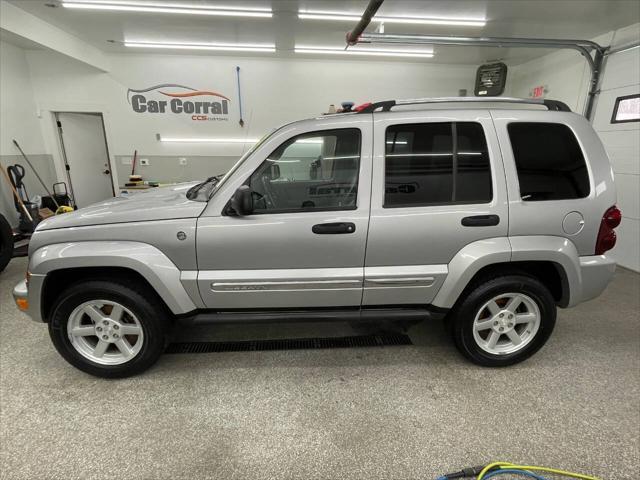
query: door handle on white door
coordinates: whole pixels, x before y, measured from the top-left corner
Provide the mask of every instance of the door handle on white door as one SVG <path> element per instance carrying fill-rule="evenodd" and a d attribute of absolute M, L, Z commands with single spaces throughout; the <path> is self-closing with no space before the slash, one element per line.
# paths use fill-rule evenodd
<path fill-rule="evenodd" d="M 312 232 L 315 234 L 350 234 L 355 232 L 355 224 L 350 222 L 338 222 L 334 223 L 317 224 L 312 227 Z"/>
<path fill-rule="evenodd" d="M 500 217 L 497 215 L 477 215 L 473 216 L 464 217 L 461 221 L 461 225 L 468 227 L 497 226 L 500 222 Z"/>
<path fill-rule="evenodd" d="M 109 169 L 107 169 L 102 172 L 107 175 L 111 173 Z"/>

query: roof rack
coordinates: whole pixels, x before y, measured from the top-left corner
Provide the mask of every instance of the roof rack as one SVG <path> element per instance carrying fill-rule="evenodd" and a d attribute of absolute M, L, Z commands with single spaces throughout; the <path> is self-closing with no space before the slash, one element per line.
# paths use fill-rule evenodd
<path fill-rule="evenodd" d="M 377 102 L 366 105 L 359 109 L 357 113 L 372 113 L 378 109 L 384 112 L 389 111 L 395 106 L 442 103 L 463 103 L 467 102 L 472 103 L 506 103 L 525 104 L 542 105 L 547 107 L 549 111 L 556 111 L 571 112 L 570 108 L 563 102 L 555 100 L 539 99 L 531 99 L 508 97 L 439 97 L 435 98 L 427 98 L 396 100 L 390 100 Z"/>

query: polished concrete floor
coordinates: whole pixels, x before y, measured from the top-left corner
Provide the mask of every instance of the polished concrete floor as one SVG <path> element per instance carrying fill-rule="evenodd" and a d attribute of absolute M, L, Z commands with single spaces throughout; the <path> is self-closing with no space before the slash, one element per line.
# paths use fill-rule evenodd
<path fill-rule="evenodd" d="M 508 369 L 483 369 L 465 362 L 450 344 L 439 322 L 418 326 L 411 334 L 415 346 L 356 349 L 165 355 L 149 372 L 131 379 L 109 381 L 93 378 L 67 365 L 51 346 L 45 326 L 29 321 L 13 307 L 9 290 L 24 274 L 26 260 L 16 259 L 0 276 L 0 430 L 0 479 L 18 479 L 432 479 L 445 472 L 494 460 L 544 464 L 596 474 L 604 479 L 638 479 L 640 468 L 640 276 L 622 269 L 601 298 L 560 313 L 557 328 L 547 346 L 527 362 Z M 290 336 L 326 336 L 349 333 L 345 326 L 286 326 L 197 329 L 182 334 L 183 338 L 239 339 Z"/>

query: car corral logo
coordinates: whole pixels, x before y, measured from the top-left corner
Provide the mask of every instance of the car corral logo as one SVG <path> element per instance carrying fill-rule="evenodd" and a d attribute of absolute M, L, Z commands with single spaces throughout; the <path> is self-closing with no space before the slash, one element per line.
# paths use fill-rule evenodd
<path fill-rule="evenodd" d="M 228 108 L 229 98 L 217 92 L 205 90 L 200 90 L 187 86 L 175 84 L 161 84 L 142 89 L 127 89 L 127 99 L 134 112 L 139 113 L 161 114 L 168 113 L 189 115 L 193 121 L 228 121 Z M 216 97 L 220 99 L 216 101 L 209 100 L 195 100 L 191 97 Z M 170 97 L 170 99 L 163 99 L 163 97 Z"/>

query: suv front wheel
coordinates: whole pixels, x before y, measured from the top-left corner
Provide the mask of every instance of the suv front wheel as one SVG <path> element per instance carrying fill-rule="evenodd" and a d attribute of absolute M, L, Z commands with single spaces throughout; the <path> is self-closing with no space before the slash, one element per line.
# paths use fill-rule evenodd
<path fill-rule="evenodd" d="M 472 287 L 464 299 L 453 309 L 451 321 L 452 333 L 456 346 L 468 359 L 480 365 L 497 367 L 511 365 L 527 359 L 543 346 L 551 334 L 556 321 L 556 308 L 554 300 L 548 289 L 535 278 L 523 275 L 506 275 L 478 283 Z"/>
<path fill-rule="evenodd" d="M 49 333 L 55 347 L 66 360 L 78 369 L 96 376 L 108 378 L 119 378 L 134 375 L 147 369 L 155 362 L 164 350 L 167 319 L 167 315 L 163 308 L 148 300 L 154 297 L 142 287 L 131 284 L 127 286 L 113 280 L 91 280 L 73 285 L 60 294 L 59 299 L 53 307 L 49 325 Z"/>

